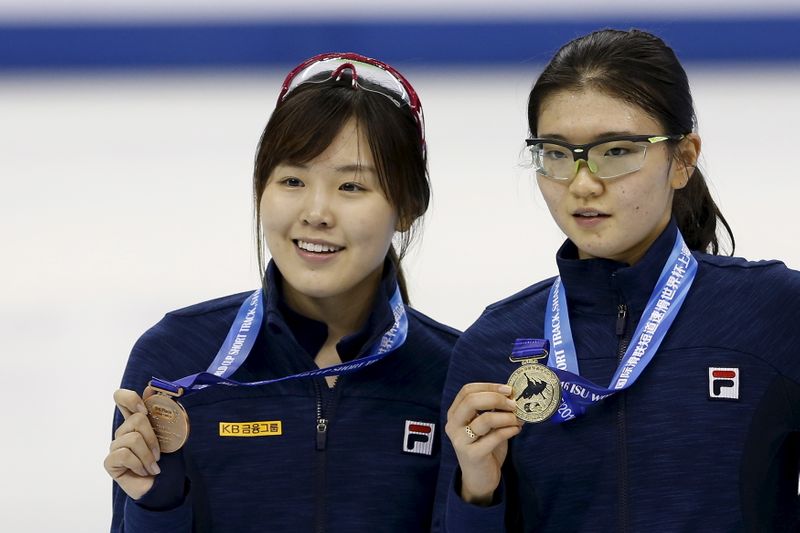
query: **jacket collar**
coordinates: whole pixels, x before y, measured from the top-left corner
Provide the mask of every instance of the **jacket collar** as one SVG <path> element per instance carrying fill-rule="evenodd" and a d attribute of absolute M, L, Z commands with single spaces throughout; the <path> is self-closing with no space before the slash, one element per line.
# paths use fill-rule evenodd
<path fill-rule="evenodd" d="M 282 286 L 285 281 L 274 262 L 270 261 L 265 273 L 265 314 L 267 326 L 274 332 L 285 332 L 291 334 L 300 346 L 313 358 L 317 354 L 327 338 L 327 325 L 300 314 L 289 308 L 283 296 Z M 369 316 L 361 330 L 340 340 L 336 346 L 342 361 L 348 361 L 362 355 L 364 350 L 376 342 L 393 323 L 394 319 L 389 300 L 394 292 L 397 281 L 396 271 L 391 261 L 387 259 L 384 265 L 383 274 Z"/>
<path fill-rule="evenodd" d="M 599 258 L 582 260 L 578 259 L 577 247 L 569 240 L 565 241 L 557 253 L 556 259 L 570 309 L 605 314 L 616 314 L 618 304 L 625 304 L 633 312 L 640 313 L 644 308 L 660 275 L 665 262 L 671 253 L 678 230 L 673 219 L 667 226 L 639 261 L 633 266 L 612 260 Z"/>

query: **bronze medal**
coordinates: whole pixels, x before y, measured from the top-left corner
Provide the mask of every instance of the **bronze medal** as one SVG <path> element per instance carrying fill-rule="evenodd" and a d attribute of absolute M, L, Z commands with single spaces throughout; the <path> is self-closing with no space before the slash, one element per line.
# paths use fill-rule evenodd
<path fill-rule="evenodd" d="M 143 396 L 144 403 L 148 413 L 147 416 L 156 436 L 162 453 L 171 453 L 180 449 L 188 439 L 189 431 L 189 419 L 184 407 L 165 393 L 148 386 L 145 390 Z"/>
<path fill-rule="evenodd" d="M 513 389 L 512 398 L 518 404 L 514 414 L 520 419 L 526 422 L 538 423 L 549 419 L 557 410 L 561 402 L 561 383 L 556 374 L 546 366 L 538 363 L 526 363 L 516 369 L 508 379 L 507 384 Z"/>

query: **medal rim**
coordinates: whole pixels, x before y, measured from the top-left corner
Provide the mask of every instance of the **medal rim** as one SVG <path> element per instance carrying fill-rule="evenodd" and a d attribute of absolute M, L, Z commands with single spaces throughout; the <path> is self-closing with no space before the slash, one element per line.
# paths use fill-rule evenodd
<path fill-rule="evenodd" d="M 172 453 L 180 449 L 187 442 L 190 430 L 188 414 L 183 406 L 168 395 L 163 393 L 157 392 L 150 387 L 146 387 L 143 396 L 143 400 L 148 412 L 147 417 L 154 432 L 157 438 L 161 453 Z M 166 444 L 162 444 L 162 438 L 159 438 L 159 431 L 154 424 L 150 412 L 150 405 L 156 402 L 161 402 L 168 405 L 177 414 L 178 422 L 170 422 L 171 428 L 177 436 L 164 436 L 163 440 Z"/>
<path fill-rule="evenodd" d="M 553 403 L 553 407 L 543 417 L 533 416 L 521 410 L 518 406 L 514 413 L 517 418 L 526 422 L 535 423 L 539 423 L 549 420 L 557 411 L 562 399 L 560 378 L 546 365 L 535 363 L 527 363 L 515 369 L 509 377 L 506 384 L 512 388 L 512 392 L 514 391 L 513 382 L 519 374 L 523 374 L 534 365 L 541 367 L 537 370 L 543 370 L 548 379 L 544 380 L 549 384 L 554 387 L 556 398 Z"/>

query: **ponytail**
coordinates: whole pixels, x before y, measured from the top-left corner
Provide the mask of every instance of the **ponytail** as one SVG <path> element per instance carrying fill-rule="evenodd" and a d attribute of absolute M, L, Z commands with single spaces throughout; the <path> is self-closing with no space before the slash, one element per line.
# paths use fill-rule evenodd
<path fill-rule="evenodd" d="M 705 178 L 699 168 L 695 168 L 687 184 L 684 188 L 676 190 L 673 201 L 672 214 L 690 250 L 718 255 L 720 249 L 719 240 L 717 236 L 717 221 L 723 225 L 730 241 L 731 256 L 735 248 L 735 240 L 730 226 L 713 199 L 707 185 Z"/>

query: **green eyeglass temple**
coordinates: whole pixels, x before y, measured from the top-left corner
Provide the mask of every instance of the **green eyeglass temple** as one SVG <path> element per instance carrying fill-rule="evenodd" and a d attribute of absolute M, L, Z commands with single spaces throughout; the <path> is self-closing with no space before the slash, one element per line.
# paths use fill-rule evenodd
<path fill-rule="evenodd" d="M 663 135 L 648 134 L 650 135 L 637 135 L 615 136 L 596 140 L 590 143 L 579 145 L 568 143 L 558 139 L 536 138 L 526 139 L 526 145 L 531 148 L 541 150 L 545 144 L 559 146 L 570 151 L 574 163 L 572 167 L 570 176 L 556 175 L 549 172 L 544 164 L 537 157 L 534 152 L 534 166 L 539 173 L 548 178 L 564 181 L 573 179 L 580 169 L 580 162 L 584 161 L 591 173 L 602 179 L 610 179 L 634 172 L 641 168 L 646 152 L 642 153 L 641 159 L 633 166 L 624 166 L 616 168 L 611 174 L 602 176 L 598 175 L 600 167 L 596 161 L 589 159 L 589 153 L 591 149 L 597 146 L 613 142 L 624 141 L 636 143 L 645 143 L 654 144 L 666 141 L 679 141 L 685 138 L 685 134 Z"/>

